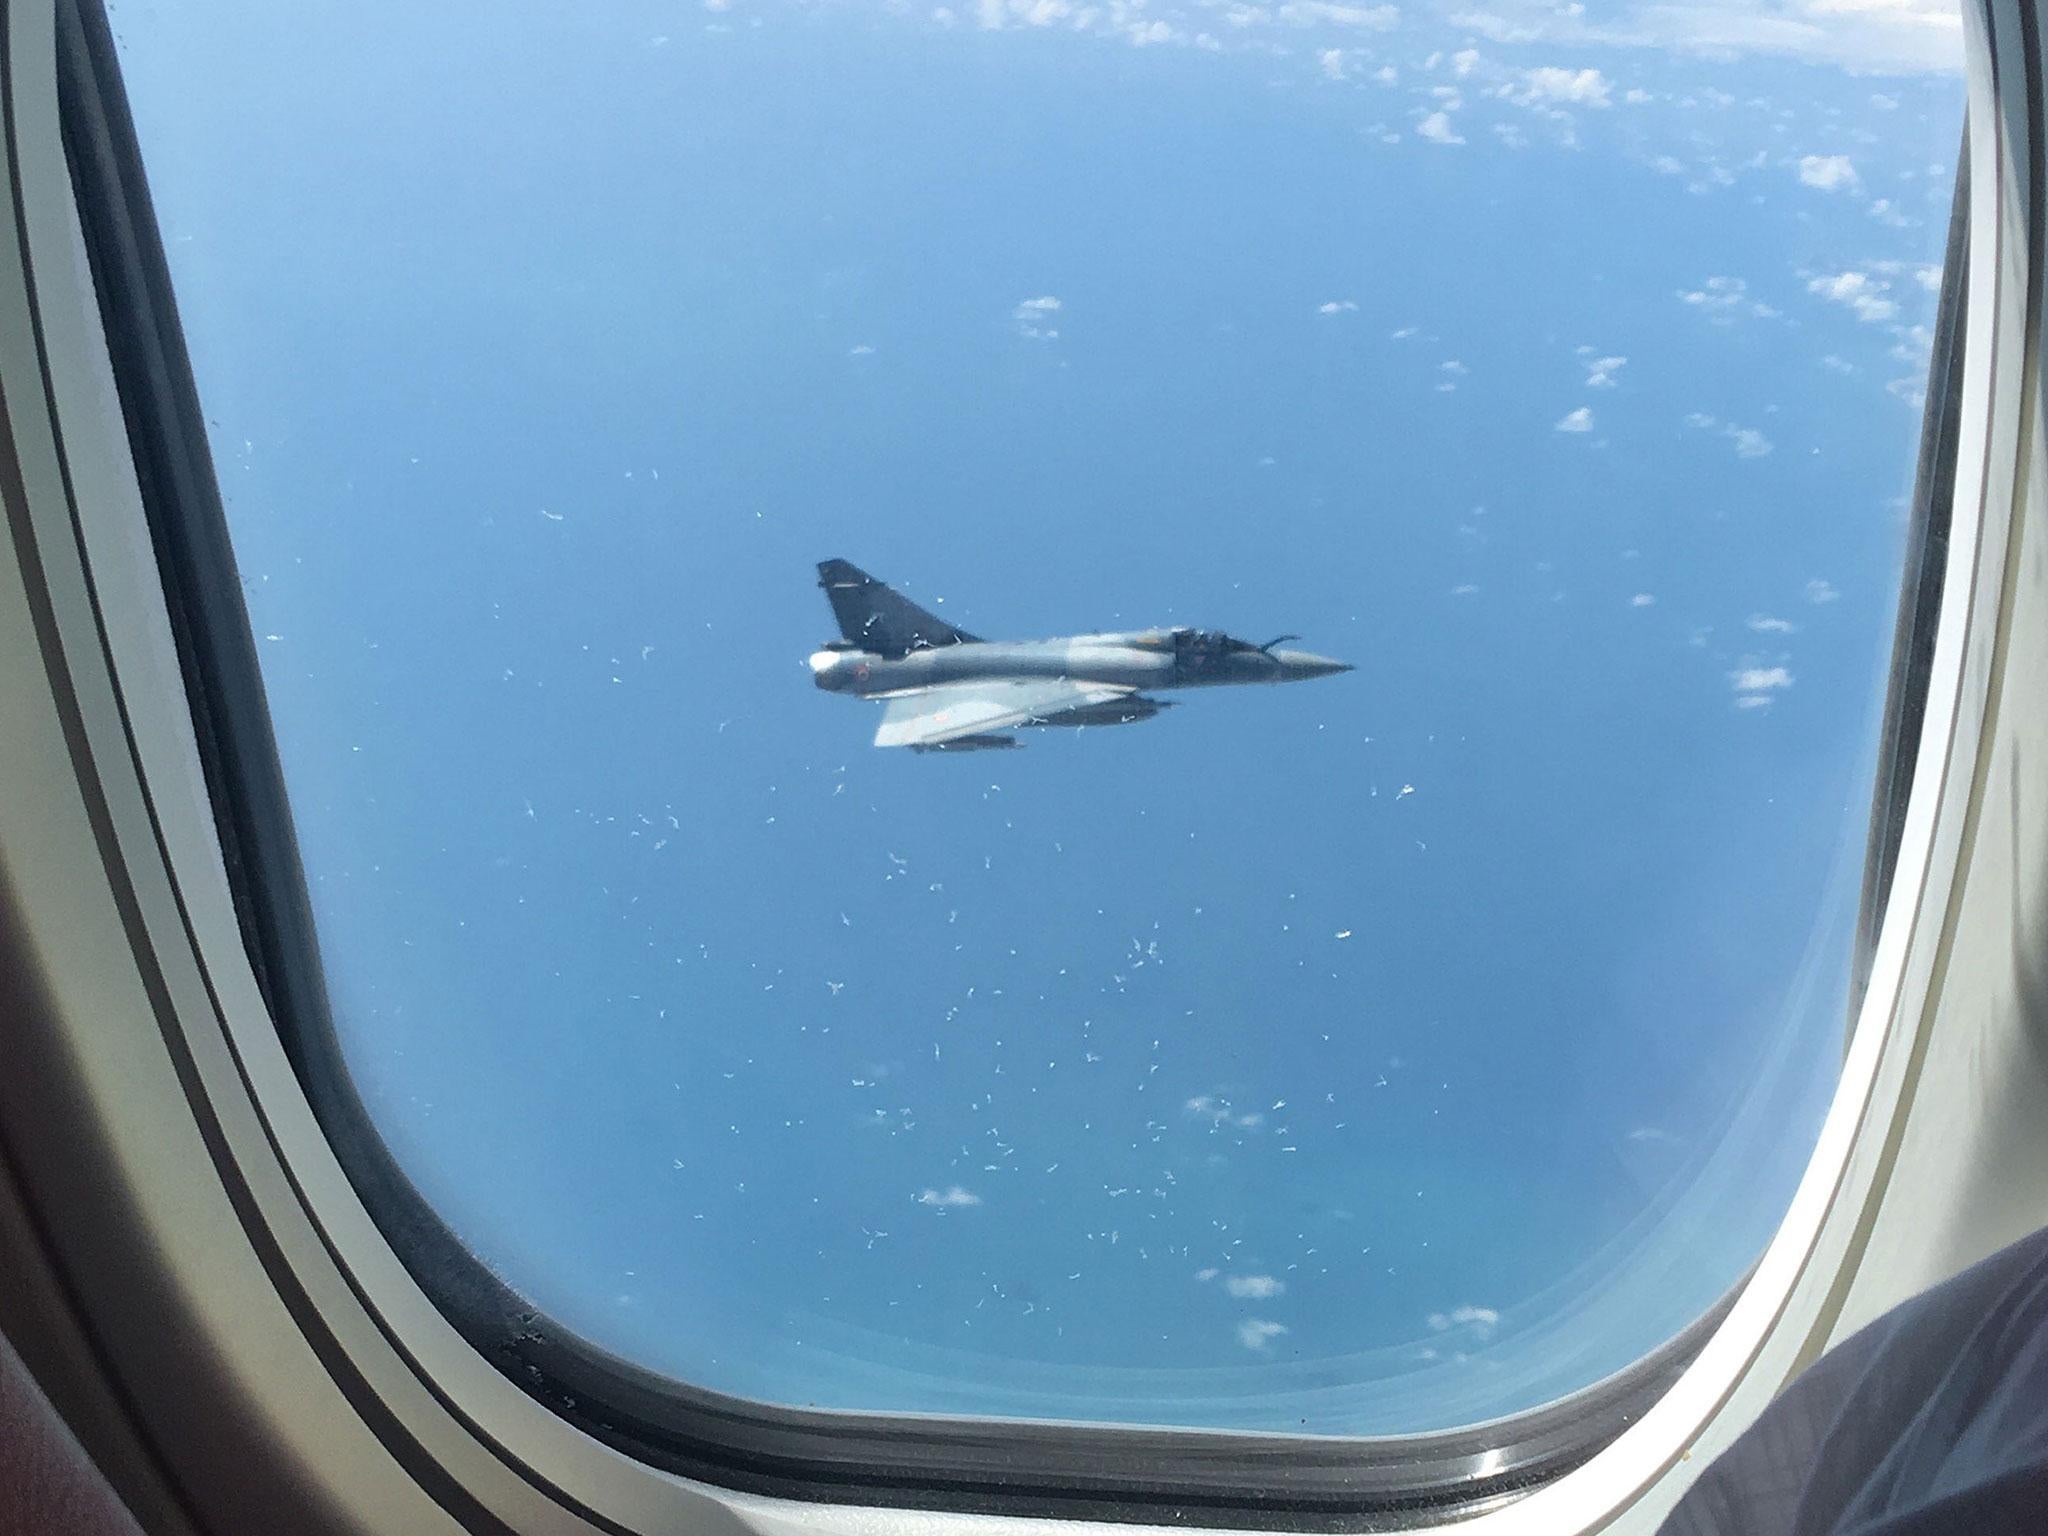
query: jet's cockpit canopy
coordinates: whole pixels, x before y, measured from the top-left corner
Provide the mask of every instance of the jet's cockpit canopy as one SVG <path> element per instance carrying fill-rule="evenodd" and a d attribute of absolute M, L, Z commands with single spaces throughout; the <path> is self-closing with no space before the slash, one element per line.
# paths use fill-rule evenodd
<path fill-rule="evenodd" d="M 1292 635 L 1284 635 L 1263 645 L 1257 645 L 1217 629 L 1201 630 L 1187 625 L 1170 628 L 1155 628 L 1137 632 L 1126 637 L 1126 643 L 1147 650 L 1171 650 L 1178 655 L 1208 657 L 1234 653 L 1267 652 L 1283 641 L 1300 638 Z"/>
<path fill-rule="evenodd" d="M 1180 628 L 1171 632 L 1177 647 L 1189 647 L 1215 654 L 1256 652 L 1269 655 L 1281 643 L 1301 639 L 1299 635 L 1283 634 L 1263 643 L 1253 643 L 1219 630 L 1196 630 L 1188 628 Z"/>
<path fill-rule="evenodd" d="M 1266 648 L 1230 635 L 1221 629 L 1200 630 L 1189 627 L 1178 627 L 1170 632 L 1176 653 L 1211 656 L 1240 652 L 1260 651 Z"/>

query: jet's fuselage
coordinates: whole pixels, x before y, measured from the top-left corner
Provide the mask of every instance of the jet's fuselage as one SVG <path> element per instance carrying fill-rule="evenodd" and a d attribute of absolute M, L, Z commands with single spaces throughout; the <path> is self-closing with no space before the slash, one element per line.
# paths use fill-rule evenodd
<path fill-rule="evenodd" d="M 1303 652 L 1230 646 L 1193 631 L 1147 630 L 1024 641 L 972 641 L 917 649 L 895 659 L 856 649 L 824 649 L 809 658 L 819 688 L 871 697 L 982 679 L 1056 679 L 1143 690 L 1295 680 L 1349 669 L 1344 664 Z"/>

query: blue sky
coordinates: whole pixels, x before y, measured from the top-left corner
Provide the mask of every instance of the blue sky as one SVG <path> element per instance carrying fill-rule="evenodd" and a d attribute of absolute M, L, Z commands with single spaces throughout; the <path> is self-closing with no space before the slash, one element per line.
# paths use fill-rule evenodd
<path fill-rule="evenodd" d="M 595 1340 L 701 1384 L 784 1402 L 1344 1432 L 1426 1429 L 1506 1413 L 1598 1379 L 1698 1315 L 1761 1249 L 1799 1172 L 1833 1077 L 1930 324 L 1962 111 L 1955 14 L 1921 2 L 1627 7 L 1072 3 L 530 7 L 171 7 L 113 8 L 243 570 L 349 1060 L 392 1148 L 468 1243 L 512 1283 Z M 1021 753 L 933 759 L 870 749 L 874 707 L 816 692 L 802 658 L 833 631 L 812 562 L 842 554 L 979 634 L 1020 637 L 1169 622 L 1300 635 L 1359 670 L 1296 688 L 1218 692 L 1131 728 L 1035 733 Z"/>

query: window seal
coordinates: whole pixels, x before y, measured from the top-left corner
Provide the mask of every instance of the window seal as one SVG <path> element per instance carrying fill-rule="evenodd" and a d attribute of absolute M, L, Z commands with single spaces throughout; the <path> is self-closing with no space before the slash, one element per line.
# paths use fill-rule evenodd
<path fill-rule="evenodd" d="M 1931 346 L 1927 389 L 1911 501 L 1890 672 L 1881 720 L 1878 755 L 1845 1022 L 1845 1049 L 1867 989 L 1879 930 L 1893 884 L 1917 762 L 1917 752 L 1928 699 L 1953 514 L 1963 379 L 1963 324 L 1968 307 L 1970 137 L 1966 125 L 1957 154 L 1957 172 Z"/>

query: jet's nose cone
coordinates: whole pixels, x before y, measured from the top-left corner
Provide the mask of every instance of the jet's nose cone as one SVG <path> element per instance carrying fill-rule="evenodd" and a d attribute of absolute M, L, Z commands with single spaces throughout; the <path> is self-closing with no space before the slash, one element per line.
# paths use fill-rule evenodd
<path fill-rule="evenodd" d="M 1281 680 L 1303 680 L 1327 676 L 1354 670 L 1353 665 L 1313 653 L 1293 650 L 1277 650 L 1271 653 L 1275 661 L 1279 663 Z"/>

